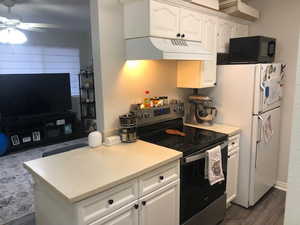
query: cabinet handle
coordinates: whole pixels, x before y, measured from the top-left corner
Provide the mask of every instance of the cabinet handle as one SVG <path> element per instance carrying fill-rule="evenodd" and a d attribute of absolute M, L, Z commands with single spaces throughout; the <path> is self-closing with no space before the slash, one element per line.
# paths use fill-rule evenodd
<path fill-rule="evenodd" d="M 142 205 L 145 206 L 146 206 L 147 202 L 146 201 L 142 201 Z"/>
<path fill-rule="evenodd" d="M 111 206 L 114 202 L 114 200 L 110 199 L 109 201 L 108 199 L 108 202 Z"/>
<path fill-rule="evenodd" d="M 137 205 L 136 203 L 134 206 L 135 209 L 138 209 L 139 207 L 138 203 Z"/>
<path fill-rule="evenodd" d="M 183 34 L 182 33 L 181 38 L 185 38 L 185 34 Z"/>
<path fill-rule="evenodd" d="M 164 180 L 164 176 L 160 176 L 159 178 L 161 181 Z"/>
<path fill-rule="evenodd" d="M 235 145 L 235 142 L 233 142 L 232 145 Z"/>
<path fill-rule="evenodd" d="M 178 32 L 177 37 L 180 37 L 182 35 L 179 33 Z"/>

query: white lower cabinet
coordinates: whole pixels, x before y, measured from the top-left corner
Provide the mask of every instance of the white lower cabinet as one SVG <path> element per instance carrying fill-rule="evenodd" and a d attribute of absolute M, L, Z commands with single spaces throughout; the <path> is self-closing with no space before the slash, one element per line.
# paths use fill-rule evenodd
<path fill-rule="evenodd" d="M 237 136 L 231 137 L 229 139 L 228 163 L 227 168 L 227 185 L 226 189 L 227 199 L 227 205 L 229 206 L 232 201 L 236 198 L 237 194 L 238 181 L 239 169 L 239 141 L 240 137 L 238 134 Z"/>
<path fill-rule="evenodd" d="M 141 199 L 140 221 L 139 225 L 179 225 L 179 180 L 177 182 L 170 184 L 163 188 Z"/>
<path fill-rule="evenodd" d="M 235 152 L 230 153 L 228 161 L 228 169 L 227 188 L 227 203 L 229 203 L 233 200 L 234 200 L 237 194 L 238 176 L 238 170 L 239 164 L 238 166 L 239 160 L 239 155 L 238 151 L 233 151 Z"/>
<path fill-rule="evenodd" d="M 142 198 L 138 201 L 136 201 L 100 219 L 90 223 L 87 225 L 179 225 L 179 180 L 178 180 Z"/>
<path fill-rule="evenodd" d="M 91 223 L 88 225 L 138 225 L 139 220 L 138 213 L 138 202 L 135 202 L 131 204 L 97 221 Z"/>
<path fill-rule="evenodd" d="M 75 203 L 71 203 L 65 199 L 61 195 L 54 191 L 43 181 L 36 177 L 34 191 L 35 191 L 36 211 L 36 224 L 39 225 L 179 225 L 180 183 L 180 161 L 178 160 L 169 163 L 156 169 L 147 172 L 132 180 L 116 186 Z"/>

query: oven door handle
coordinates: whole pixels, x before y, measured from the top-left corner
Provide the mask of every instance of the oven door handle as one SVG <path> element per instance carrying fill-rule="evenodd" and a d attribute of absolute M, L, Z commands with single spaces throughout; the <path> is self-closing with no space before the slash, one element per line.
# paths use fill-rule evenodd
<path fill-rule="evenodd" d="M 206 152 L 204 153 L 202 153 L 188 157 L 184 158 L 184 163 L 186 164 L 202 159 L 206 158 L 207 154 Z"/>
<path fill-rule="evenodd" d="M 207 157 L 207 152 L 204 152 L 190 156 L 184 158 L 183 160 L 184 164 L 187 164 L 198 160 L 203 159 Z M 221 150 L 222 150 L 228 146 L 228 142 L 227 141 L 225 142 L 221 145 Z"/>

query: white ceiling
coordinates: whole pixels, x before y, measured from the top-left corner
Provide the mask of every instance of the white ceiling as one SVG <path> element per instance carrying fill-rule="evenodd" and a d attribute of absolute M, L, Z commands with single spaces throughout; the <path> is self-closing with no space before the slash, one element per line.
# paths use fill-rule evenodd
<path fill-rule="evenodd" d="M 14 0 L 18 2 L 12 9 L 12 14 L 16 17 L 20 19 L 24 22 L 45 23 L 56 24 L 61 26 L 63 30 L 78 31 L 87 31 L 90 29 L 89 18 L 90 15 L 89 10 L 89 0 Z M 7 16 L 8 11 L 6 7 L 0 4 L 0 16 Z"/>

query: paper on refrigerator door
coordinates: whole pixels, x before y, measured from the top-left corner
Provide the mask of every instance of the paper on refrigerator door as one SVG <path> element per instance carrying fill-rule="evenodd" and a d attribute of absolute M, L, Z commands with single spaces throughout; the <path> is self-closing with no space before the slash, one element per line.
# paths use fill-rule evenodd
<path fill-rule="evenodd" d="M 271 105 L 279 101 L 281 97 L 282 94 L 281 91 L 280 83 L 278 79 L 273 79 L 265 82 L 266 91 L 267 89 L 268 91 L 268 96 L 266 96 L 265 102 L 267 105 Z"/>
<path fill-rule="evenodd" d="M 274 131 L 272 127 L 272 119 L 271 114 L 263 123 L 263 131 L 264 141 L 267 145 L 270 142 L 272 137 L 274 133 Z"/>

